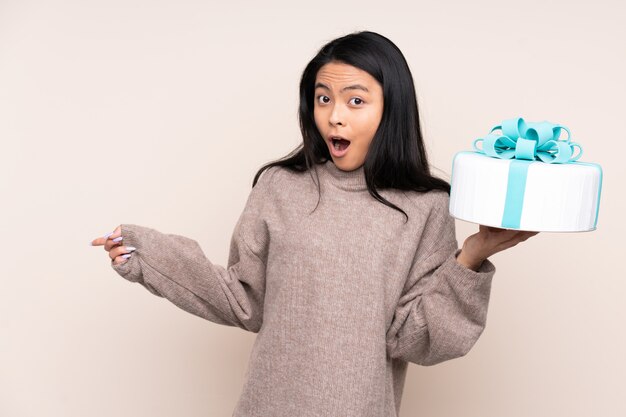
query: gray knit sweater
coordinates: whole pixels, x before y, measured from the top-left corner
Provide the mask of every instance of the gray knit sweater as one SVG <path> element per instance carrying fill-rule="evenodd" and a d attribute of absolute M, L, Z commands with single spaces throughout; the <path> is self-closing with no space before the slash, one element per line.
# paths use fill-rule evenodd
<path fill-rule="evenodd" d="M 455 221 L 448 213 L 449 195 L 441 190 L 424 193 L 381 189 L 379 194 L 404 210 L 410 218 L 406 224 L 404 215 L 374 199 L 366 189 L 363 167 L 346 173 L 329 161 L 316 166 L 321 194 L 318 205 L 318 186 L 311 172 L 295 173 L 278 166 L 266 171 L 252 190 L 232 235 L 227 267 L 211 263 L 195 240 L 132 224 L 121 224 L 123 244 L 137 249 L 126 262 L 111 266 L 126 280 L 138 282 L 155 295 L 164 297 L 185 311 L 221 325 L 236 326 L 258 334 L 253 345 L 241 395 L 233 412 L 234 417 L 398 417 L 408 362 L 429 366 L 467 354 L 485 327 L 491 284 L 496 267 L 486 259 L 476 273 L 455 261 L 460 250 L 455 235 Z"/>

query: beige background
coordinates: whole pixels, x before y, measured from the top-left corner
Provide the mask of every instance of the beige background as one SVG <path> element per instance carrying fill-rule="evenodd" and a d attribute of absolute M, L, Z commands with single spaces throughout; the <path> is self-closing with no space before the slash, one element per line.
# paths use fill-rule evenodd
<path fill-rule="evenodd" d="M 626 62 L 626 7 L 622 1 L 394 1 L 238 2 L 126 0 L 64 1 L 0 0 L 0 166 L 2 286 L 0 293 L 0 416 L 230 416 L 239 395 L 254 334 L 199 319 L 116 275 L 103 248 L 88 247 L 89 240 L 113 230 L 119 223 L 135 223 L 197 239 L 213 263 L 226 264 L 230 235 L 248 195 L 254 173 L 264 163 L 287 154 L 301 140 L 296 119 L 299 77 L 306 64 L 326 41 L 353 31 L 369 29 L 391 38 L 405 54 L 416 81 L 426 143 L 433 167 L 449 181 L 452 157 L 503 118 L 522 116 L 531 121 L 549 120 L 567 125 L 584 150 L 581 161 L 600 163 L 605 172 L 597 231 L 582 233 L 543 233 L 490 259 L 497 265 L 486 331 L 468 356 L 432 367 L 410 366 L 401 416 L 626 416 L 623 376 L 626 372 L 624 226 L 626 170 L 622 155 Z M 477 225 L 456 221 L 459 243 L 478 230 Z"/>

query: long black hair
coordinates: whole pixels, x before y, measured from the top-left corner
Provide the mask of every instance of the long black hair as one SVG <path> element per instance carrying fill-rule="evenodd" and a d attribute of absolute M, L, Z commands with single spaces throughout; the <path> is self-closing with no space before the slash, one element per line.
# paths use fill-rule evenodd
<path fill-rule="evenodd" d="M 311 171 L 313 164 L 321 164 L 332 159 L 325 141 L 317 129 L 314 118 L 314 87 L 317 73 L 322 66 L 330 62 L 345 63 L 367 72 L 382 85 L 384 104 L 382 118 L 368 150 L 364 164 L 364 172 L 368 191 L 378 201 L 407 215 L 403 210 L 381 196 L 377 190 L 387 188 L 425 192 L 435 189 L 443 190 L 450 194 L 450 184 L 444 180 L 431 175 L 422 137 L 416 95 L 412 75 L 405 58 L 397 46 L 386 37 L 372 31 L 360 31 L 335 39 L 324 45 L 304 69 L 300 83 L 299 121 L 303 142 L 286 156 L 261 167 L 254 177 L 253 188 L 264 170 L 274 166 L 281 166 L 297 172 Z"/>

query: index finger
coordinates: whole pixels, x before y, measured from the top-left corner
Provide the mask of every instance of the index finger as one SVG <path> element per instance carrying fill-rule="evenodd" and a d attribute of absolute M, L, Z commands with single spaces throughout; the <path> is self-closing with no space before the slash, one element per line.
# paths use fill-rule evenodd
<path fill-rule="evenodd" d="M 121 225 L 120 225 L 116 227 L 116 229 L 111 233 L 109 233 L 104 236 L 93 239 L 90 243 L 93 246 L 98 246 L 103 245 L 108 241 L 106 240 L 114 239 L 121 236 Z"/>

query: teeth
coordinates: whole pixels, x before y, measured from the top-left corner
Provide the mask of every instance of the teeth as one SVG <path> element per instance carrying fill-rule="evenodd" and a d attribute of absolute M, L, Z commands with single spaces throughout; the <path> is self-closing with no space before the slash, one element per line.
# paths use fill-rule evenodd
<path fill-rule="evenodd" d="M 339 144 L 339 142 L 334 142 L 334 146 L 336 150 L 339 150 L 340 149 Z"/>

